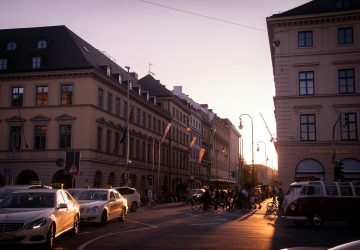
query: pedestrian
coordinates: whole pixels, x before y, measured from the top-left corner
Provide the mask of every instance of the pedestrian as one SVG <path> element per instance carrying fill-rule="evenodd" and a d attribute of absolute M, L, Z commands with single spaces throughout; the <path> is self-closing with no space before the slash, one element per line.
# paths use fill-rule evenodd
<path fill-rule="evenodd" d="M 210 192 L 208 188 L 206 188 L 204 193 L 202 197 L 203 201 L 203 210 L 206 211 L 209 209 L 212 197 L 211 196 Z"/>
<path fill-rule="evenodd" d="M 279 209 L 282 213 L 283 207 L 283 203 L 285 195 L 285 194 L 282 189 L 281 187 L 280 187 L 277 194 L 279 205 Z"/>
<path fill-rule="evenodd" d="M 151 187 L 149 187 L 147 193 L 148 202 L 147 206 L 150 207 L 152 206 L 153 198 L 153 193 Z"/>

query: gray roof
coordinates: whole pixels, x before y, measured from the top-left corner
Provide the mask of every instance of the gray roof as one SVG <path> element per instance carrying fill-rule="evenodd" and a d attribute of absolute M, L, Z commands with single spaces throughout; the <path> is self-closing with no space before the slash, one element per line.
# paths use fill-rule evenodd
<path fill-rule="evenodd" d="M 169 90 L 162 84 L 161 85 L 160 81 L 155 79 L 152 75 L 149 74 L 145 76 L 138 81 L 141 86 L 145 89 L 151 92 L 151 94 L 157 97 L 174 97 L 173 93 Z"/>
<path fill-rule="evenodd" d="M 281 17 L 292 16 L 312 14 L 325 13 L 329 12 L 346 11 L 351 10 L 360 9 L 360 1 L 358 0 L 314 0 L 300 6 L 281 13 L 272 15 L 272 17 Z"/>
<path fill-rule="evenodd" d="M 127 72 L 107 56 L 75 34 L 65 26 L 53 26 L 26 28 L 6 29 L 0 30 L 0 58 L 6 58 L 8 62 L 7 70 L 0 71 L 0 73 L 28 72 L 63 70 L 84 69 L 95 68 L 102 72 L 106 72 L 102 67 L 109 64 L 111 68 L 111 73 L 120 73 L 127 79 Z M 32 69 L 32 57 L 41 57 L 41 67 L 38 69 Z M 37 49 L 37 41 L 44 39 L 48 44 L 47 48 L 41 49 Z M 15 50 L 9 52 L 6 48 L 8 42 L 13 41 L 18 45 Z"/>

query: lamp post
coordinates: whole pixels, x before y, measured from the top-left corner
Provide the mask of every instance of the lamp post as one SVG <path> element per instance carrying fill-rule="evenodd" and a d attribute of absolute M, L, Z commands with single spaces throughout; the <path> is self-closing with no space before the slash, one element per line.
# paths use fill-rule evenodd
<path fill-rule="evenodd" d="M 266 143 L 262 141 L 258 141 L 257 144 L 257 152 L 261 151 L 260 150 L 259 143 L 262 143 L 265 147 L 265 167 L 266 173 L 265 171 L 266 184 L 268 184 L 268 179 L 267 170 L 268 172 L 267 165 L 268 158 L 267 153 L 267 148 Z"/>
<path fill-rule="evenodd" d="M 252 131 L 252 180 L 254 188 L 255 186 L 255 177 L 254 160 L 254 149 L 253 132 L 253 121 L 252 117 L 248 114 L 241 114 L 239 117 L 240 121 L 239 128 L 241 131 L 243 128 L 242 121 L 241 117 L 243 116 L 247 116 L 249 117 L 251 121 Z"/>
<path fill-rule="evenodd" d="M 125 166 L 126 172 L 125 176 L 126 181 L 126 185 L 130 184 L 129 183 L 129 141 L 130 143 L 129 136 L 129 128 L 130 123 L 129 118 L 130 120 L 129 108 L 130 102 L 129 98 L 130 82 L 130 74 L 129 69 L 130 71 L 130 66 L 125 66 L 125 69 L 126 67 L 128 73 L 127 92 L 127 105 L 126 109 L 127 113 L 127 120 L 126 139 L 126 161 Z"/>

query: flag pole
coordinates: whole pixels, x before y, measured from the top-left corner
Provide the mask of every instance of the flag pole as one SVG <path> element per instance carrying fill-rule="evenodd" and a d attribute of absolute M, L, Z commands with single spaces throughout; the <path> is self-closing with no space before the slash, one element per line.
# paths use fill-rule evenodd
<path fill-rule="evenodd" d="M 130 68 L 129 66 L 125 66 L 125 69 L 126 67 L 128 73 L 127 92 L 127 105 L 126 109 L 127 113 L 127 120 L 126 139 L 126 158 L 125 167 L 126 171 L 125 174 L 126 186 L 130 185 L 129 184 L 129 141 L 130 143 L 129 136 L 129 120 L 130 116 L 129 111 L 130 100 L 129 96 L 130 82 L 130 71 L 129 73 Z"/>

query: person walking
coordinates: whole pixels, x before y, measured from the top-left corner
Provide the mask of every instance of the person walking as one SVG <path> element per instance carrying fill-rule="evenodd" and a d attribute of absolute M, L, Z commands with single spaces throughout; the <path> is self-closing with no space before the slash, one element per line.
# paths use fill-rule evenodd
<path fill-rule="evenodd" d="M 148 202 L 147 206 L 150 207 L 152 206 L 153 198 L 153 193 L 151 187 L 149 187 L 147 193 Z"/>

